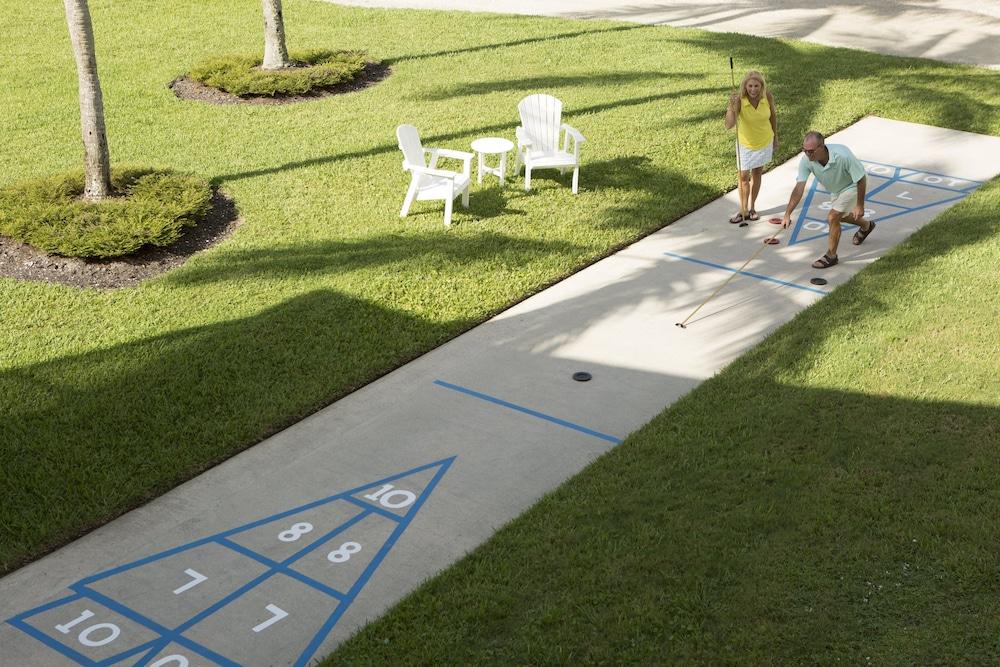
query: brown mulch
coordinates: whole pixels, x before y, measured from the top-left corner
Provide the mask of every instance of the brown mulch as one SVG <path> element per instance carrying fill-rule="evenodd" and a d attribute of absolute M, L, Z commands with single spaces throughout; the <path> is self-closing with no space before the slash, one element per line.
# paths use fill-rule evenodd
<path fill-rule="evenodd" d="M 208 215 L 196 227 L 185 229 L 182 237 L 170 245 L 162 247 L 146 246 L 127 256 L 109 259 L 89 259 L 51 255 L 15 240 L 0 235 L 0 276 L 25 280 L 64 284 L 69 286 L 108 289 L 134 286 L 145 280 L 179 266 L 195 253 L 217 244 L 230 236 L 242 222 L 235 205 L 231 199 L 217 191 L 212 196 L 212 207 Z"/>
<path fill-rule="evenodd" d="M 369 62 L 353 80 L 329 88 L 302 95 L 255 96 L 251 95 L 240 97 L 206 85 L 185 76 L 179 77 L 168 85 L 179 99 L 200 101 L 215 104 L 249 104 L 264 105 L 287 104 L 319 99 L 326 97 L 360 90 L 373 85 L 388 77 L 392 69 L 386 64 Z"/>

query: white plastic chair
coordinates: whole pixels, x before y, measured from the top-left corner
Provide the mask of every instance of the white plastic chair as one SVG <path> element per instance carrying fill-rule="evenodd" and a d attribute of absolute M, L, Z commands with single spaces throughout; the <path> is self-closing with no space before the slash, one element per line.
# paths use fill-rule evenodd
<path fill-rule="evenodd" d="M 581 133 L 569 125 L 561 122 L 562 101 L 552 96 L 543 94 L 534 94 L 521 100 L 517 106 L 522 124 L 516 129 L 517 145 L 515 172 L 519 174 L 521 163 L 525 168 L 525 191 L 531 191 L 531 170 L 541 168 L 558 168 L 563 175 L 568 167 L 573 167 L 572 193 L 577 195 L 580 160 L 580 145 L 586 141 Z"/>
<path fill-rule="evenodd" d="M 414 200 L 445 200 L 444 226 L 450 226 L 454 199 L 461 193 L 463 207 L 469 207 L 469 195 L 472 154 L 467 152 L 435 148 L 424 148 L 421 143 L 418 131 L 413 125 L 405 124 L 397 127 L 396 132 L 399 146 L 404 155 L 403 170 L 411 172 L 411 181 L 399 217 L 406 217 Z M 437 161 L 439 157 L 457 158 L 465 162 L 462 173 L 437 168 Z M 431 156 L 428 163 L 425 154 Z"/>

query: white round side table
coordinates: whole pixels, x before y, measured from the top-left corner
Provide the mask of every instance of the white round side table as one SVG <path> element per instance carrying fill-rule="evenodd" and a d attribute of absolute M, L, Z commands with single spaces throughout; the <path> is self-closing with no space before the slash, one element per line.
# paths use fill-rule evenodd
<path fill-rule="evenodd" d="M 478 170 L 477 175 L 477 183 L 482 184 L 484 173 L 497 175 L 500 181 L 501 188 L 505 185 L 506 166 L 508 153 L 514 148 L 514 144 L 509 140 L 498 137 L 487 137 L 475 140 L 471 144 L 472 150 L 476 153 Z M 499 163 L 497 167 L 491 167 L 485 164 L 486 155 L 499 155 Z"/>

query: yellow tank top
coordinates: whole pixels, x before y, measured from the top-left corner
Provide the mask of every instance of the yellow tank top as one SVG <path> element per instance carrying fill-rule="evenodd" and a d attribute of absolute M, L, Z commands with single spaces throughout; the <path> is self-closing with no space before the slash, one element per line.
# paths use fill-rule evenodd
<path fill-rule="evenodd" d="M 762 96 L 756 109 L 750 102 L 747 96 L 743 96 L 741 107 L 738 117 L 738 140 L 741 145 L 752 150 L 758 150 L 764 148 L 773 141 L 774 134 L 770 124 L 771 109 L 767 97 Z"/>

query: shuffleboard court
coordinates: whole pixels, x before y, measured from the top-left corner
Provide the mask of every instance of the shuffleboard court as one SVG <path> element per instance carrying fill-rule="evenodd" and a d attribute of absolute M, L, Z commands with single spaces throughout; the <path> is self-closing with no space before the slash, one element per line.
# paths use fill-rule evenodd
<path fill-rule="evenodd" d="M 580 272 L 161 497 L 0 581 L 0 664 L 20 667 L 68 665 L 152 665 L 159 667 L 310 664 L 435 573 L 447 567 L 685 393 L 1000 172 L 1000 139 L 870 117 L 827 139 L 851 147 L 869 174 L 868 206 L 879 225 L 862 246 L 852 246 L 847 226 L 840 247 L 840 265 L 820 272 L 809 265 L 826 249 L 825 194 L 812 182 L 789 230 L 766 223 L 782 212 L 795 179 L 798 157 L 766 174 L 757 207 L 763 219 L 742 229 L 726 222 L 737 206 L 735 192 Z M 675 326 L 732 276 L 732 281 L 681 329 Z M 780 243 L 760 250 L 764 239 L 777 233 Z M 580 370 L 591 374 L 587 382 L 572 379 Z"/>

